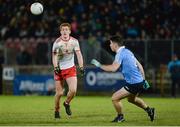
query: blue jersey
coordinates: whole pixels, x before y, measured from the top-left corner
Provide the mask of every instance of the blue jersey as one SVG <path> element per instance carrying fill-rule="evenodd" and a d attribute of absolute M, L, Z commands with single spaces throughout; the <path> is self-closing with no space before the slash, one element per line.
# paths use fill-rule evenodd
<path fill-rule="evenodd" d="M 169 62 L 168 66 L 168 70 L 172 73 L 173 73 L 173 70 L 176 74 L 175 70 L 176 71 L 174 68 L 176 68 L 180 67 L 180 61 L 179 60 L 175 60 L 170 62 Z"/>
<path fill-rule="evenodd" d="M 136 59 L 133 53 L 129 50 L 123 47 L 121 47 L 117 52 L 116 56 L 115 57 L 115 62 L 119 64 L 120 64 L 120 69 L 127 83 L 132 84 L 134 84 L 139 83 L 143 81 L 143 77 L 136 63 Z"/>
<path fill-rule="evenodd" d="M 180 76 L 180 60 L 176 60 L 169 62 L 168 67 L 168 69 L 171 74 L 171 76 L 175 78 L 179 78 Z"/>

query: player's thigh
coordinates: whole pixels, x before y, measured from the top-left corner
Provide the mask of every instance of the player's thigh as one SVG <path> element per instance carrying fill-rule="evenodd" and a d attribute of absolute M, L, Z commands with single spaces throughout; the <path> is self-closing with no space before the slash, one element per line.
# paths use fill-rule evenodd
<path fill-rule="evenodd" d="M 77 88 L 77 77 L 73 76 L 75 77 L 70 77 L 66 79 L 66 81 L 70 91 L 75 92 L 76 92 Z"/>
<path fill-rule="evenodd" d="M 139 94 L 138 93 L 136 94 L 130 94 L 127 99 L 128 99 L 129 102 L 134 102 L 136 98 Z"/>
<path fill-rule="evenodd" d="M 129 96 L 131 93 L 127 91 L 123 86 L 121 89 L 115 92 L 112 96 L 112 100 L 120 100 Z"/>
<path fill-rule="evenodd" d="M 63 92 L 64 82 L 63 80 L 58 80 L 56 81 L 55 82 L 55 88 L 56 92 Z"/>

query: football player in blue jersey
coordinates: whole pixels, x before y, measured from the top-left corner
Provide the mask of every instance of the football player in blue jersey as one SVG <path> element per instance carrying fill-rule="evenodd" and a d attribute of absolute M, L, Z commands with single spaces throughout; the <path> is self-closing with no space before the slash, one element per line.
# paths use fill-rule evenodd
<path fill-rule="evenodd" d="M 144 90 L 148 89 L 149 88 L 149 84 L 148 83 L 145 79 L 145 75 L 144 70 L 142 66 L 138 60 L 136 59 L 134 55 L 129 49 L 125 48 L 123 38 L 120 36 L 112 36 L 110 39 L 110 47 L 112 51 L 116 53 L 115 59 L 113 63 L 110 65 L 103 65 L 95 59 L 94 59 L 90 62 L 97 67 L 101 68 L 102 70 L 107 71 L 114 72 L 120 70 L 122 73 L 126 82 L 125 86 L 120 89 L 113 94 L 112 97 L 112 102 L 117 113 L 117 115 L 112 122 L 122 122 L 125 120 L 123 115 L 123 111 L 122 109 L 123 107 L 121 101 L 122 99 L 127 98 L 128 100 L 128 102 L 132 103 L 141 108 L 145 110 L 150 118 L 151 122 L 152 121 L 154 120 L 155 108 L 150 108 L 142 99 L 138 97 L 139 93 L 140 93 Z"/>

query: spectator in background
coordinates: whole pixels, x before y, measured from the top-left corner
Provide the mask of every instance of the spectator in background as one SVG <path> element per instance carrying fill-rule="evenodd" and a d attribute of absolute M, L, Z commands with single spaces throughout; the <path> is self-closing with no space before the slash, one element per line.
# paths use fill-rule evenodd
<path fill-rule="evenodd" d="M 172 59 L 168 64 L 168 69 L 171 74 L 171 78 L 172 82 L 171 87 L 171 93 L 172 97 L 176 97 L 176 85 L 180 85 L 180 60 L 178 60 L 178 57 L 175 53 L 172 57 Z"/>
<path fill-rule="evenodd" d="M 20 49 L 20 51 L 18 55 L 17 56 L 16 60 L 18 65 L 27 65 L 32 64 L 32 58 L 31 54 L 27 51 L 26 51 L 24 46 L 21 46 Z"/>
<path fill-rule="evenodd" d="M 94 34 L 98 30 L 104 33 L 108 30 L 108 33 L 119 31 L 121 28 L 121 31 L 128 30 L 123 33 L 127 33 L 126 38 L 140 38 L 143 31 L 143 37 L 147 39 L 147 37 L 160 39 L 164 38 L 179 38 L 179 18 L 178 14 L 180 6 L 179 1 L 177 0 L 172 1 L 168 0 L 161 0 L 157 1 L 149 0 L 147 3 L 147 0 L 142 1 L 134 0 L 133 1 L 127 0 L 114 0 L 110 1 L 106 0 L 102 1 L 94 1 L 92 2 L 80 0 L 59 1 L 53 0 L 46 2 L 41 1 L 44 6 L 47 7 L 42 15 L 37 16 L 33 16 L 29 11 L 29 7 L 31 2 L 25 0 L 23 1 L 15 0 L 11 1 L 5 0 L 1 3 L 0 13 L 1 11 L 0 30 L 0 36 L 4 39 L 11 37 L 29 37 L 36 33 L 36 37 L 49 35 L 50 36 L 57 36 L 57 31 L 56 27 L 60 22 L 67 21 L 71 21 L 72 29 L 73 33 L 77 36 L 81 35 L 86 36 L 87 33 Z M 38 22 L 42 23 L 37 27 L 33 26 Z M 47 33 L 44 35 L 43 33 Z"/>
<path fill-rule="evenodd" d="M 48 45 L 45 43 L 41 42 L 37 44 L 36 50 L 35 63 L 39 65 L 44 65 L 48 64 L 48 54 L 47 56 L 48 50 Z"/>

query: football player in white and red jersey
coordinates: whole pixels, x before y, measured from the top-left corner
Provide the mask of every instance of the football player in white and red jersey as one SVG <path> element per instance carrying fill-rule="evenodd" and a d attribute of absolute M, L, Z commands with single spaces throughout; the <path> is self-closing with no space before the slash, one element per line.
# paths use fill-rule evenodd
<path fill-rule="evenodd" d="M 55 118 L 60 118 L 60 100 L 62 95 L 63 97 L 64 81 L 67 83 L 69 90 L 67 94 L 67 97 L 63 104 L 65 108 L 67 115 L 71 116 L 72 114 L 70 107 L 70 103 L 74 96 L 75 96 L 77 89 L 77 76 L 76 69 L 74 61 L 74 53 L 76 54 L 80 70 L 80 71 L 82 74 L 84 73 L 83 60 L 82 54 L 80 48 L 78 40 L 70 36 L 71 30 L 71 25 L 68 23 L 62 23 L 60 26 L 60 34 L 61 34 L 59 38 L 57 38 L 53 45 L 52 52 L 52 59 L 54 70 L 55 90 L 56 94 L 55 95 Z"/>

